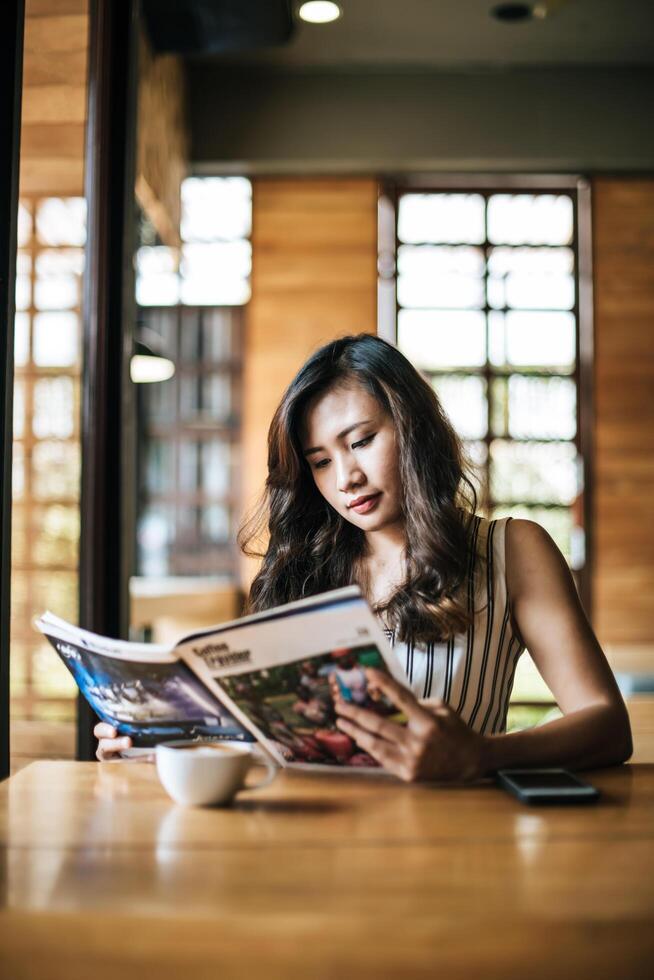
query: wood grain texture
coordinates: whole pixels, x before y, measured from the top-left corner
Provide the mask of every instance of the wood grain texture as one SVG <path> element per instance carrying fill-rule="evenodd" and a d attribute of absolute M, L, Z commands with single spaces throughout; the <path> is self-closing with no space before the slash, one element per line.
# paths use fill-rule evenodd
<path fill-rule="evenodd" d="M 654 644 L 654 524 L 652 517 L 654 486 L 654 179 L 597 178 L 593 182 L 593 236 L 595 331 L 595 440 L 594 591 L 595 627 L 602 642 L 609 643 L 635 643 Z"/>
<path fill-rule="evenodd" d="M 266 473 L 266 437 L 271 418 L 285 388 L 308 355 L 325 342 L 348 333 L 376 332 L 377 248 L 377 183 L 371 179 L 323 178 L 309 179 L 256 179 L 253 188 L 253 253 L 252 298 L 247 311 L 245 359 L 243 446 L 243 498 L 246 511 L 262 491 Z M 253 564 L 243 565 L 243 584 L 246 588 L 253 573 Z"/>
<path fill-rule="evenodd" d="M 27 0 L 26 9 L 21 145 L 20 193 L 24 195 L 57 196 L 82 196 L 84 191 L 84 132 L 86 117 L 86 83 L 88 40 L 88 0 Z"/>
<path fill-rule="evenodd" d="M 6 857 L 0 871 L 0 965 L 11 980 L 77 980 L 92 974 L 95 980 L 226 976 L 230 978 L 358 977 L 551 977 L 554 949 L 557 977 L 644 977 L 654 951 L 651 915 L 654 899 L 654 767 L 628 766 L 589 775 L 604 795 L 593 808 L 527 809 L 489 783 L 471 787 L 401 784 L 386 778 L 283 774 L 265 791 L 241 794 L 232 808 L 187 809 L 173 805 L 158 783 L 154 767 L 141 764 L 35 763 L 0 787 L 0 836 Z"/>

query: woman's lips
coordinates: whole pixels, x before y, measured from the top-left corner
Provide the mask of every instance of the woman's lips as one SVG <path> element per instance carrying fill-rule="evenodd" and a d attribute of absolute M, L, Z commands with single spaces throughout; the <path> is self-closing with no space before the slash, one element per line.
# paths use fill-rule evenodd
<path fill-rule="evenodd" d="M 358 514 L 366 514 L 372 511 L 377 505 L 381 497 L 381 492 L 372 495 L 368 495 L 357 499 L 358 500 L 349 505 L 349 509 L 353 510 Z"/>

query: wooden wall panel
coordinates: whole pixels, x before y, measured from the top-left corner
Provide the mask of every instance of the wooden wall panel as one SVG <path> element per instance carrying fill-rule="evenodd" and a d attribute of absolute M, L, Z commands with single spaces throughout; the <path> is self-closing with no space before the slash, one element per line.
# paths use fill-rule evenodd
<path fill-rule="evenodd" d="M 20 190 L 21 195 L 66 196 L 83 196 L 84 164 L 84 132 L 86 116 L 86 73 L 88 38 L 88 0 L 26 0 L 23 100 L 22 109 Z"/>
<path fill-rule="evenodd" d="M 377 184 L 373 179 L 258 179 L 253 184 L 253 256 L 252 297 L 247 312 L 246 328 L 242 462 L 242 498 L 247 511 L 261 494 L 266 475 L 266 436 L 271 417 L 285 388 L 308 355 L 326 341 L 349 333 L 376 332 L 377 248 Z M 252 566 L 243 566 L 244 586 L 252 573 Z"/>
<path fill-rule="evenodd" d="M 651 646 L 654 658 L 654 355 L 654 179 L 597 178 L 593 182 L 594 291 L 595 315 L 595 422 L 594 593 L 595 627 L 602 642 L 610 646 Z"/>

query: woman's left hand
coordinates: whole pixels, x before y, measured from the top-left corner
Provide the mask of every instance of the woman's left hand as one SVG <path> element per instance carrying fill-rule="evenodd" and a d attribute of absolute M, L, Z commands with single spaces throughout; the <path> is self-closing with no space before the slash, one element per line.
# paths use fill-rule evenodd
<path fill-rule="evenodd" d="M 338 715 L 337 726 L 387 770 L 406 781 L 433 780 L 469 781 L 486 775 L 486 738 L 468 727 L 450 707 L 442 701 L 418 702 L 414 695 L 386 674 L 368 667 L 368 689 L 373 696 L 377 692 L 385 695 L 407 718 L 406 726 L 397 724 L 369 710 L 355 707 L 339 698 L 334 702 Z"/>

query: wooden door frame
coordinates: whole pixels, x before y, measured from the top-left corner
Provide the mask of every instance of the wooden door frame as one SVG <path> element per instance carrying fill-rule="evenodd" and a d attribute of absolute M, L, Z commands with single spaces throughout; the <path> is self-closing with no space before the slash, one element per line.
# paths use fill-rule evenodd
<path fill-rule="evenodd" d="M 24 0 L 5 0 L 0 6 L 0 146 L 6 148 L 0 156 L 0 780 L 8 777 L 10 769 L 10 724 L 9 719 L 10 697 L 10 607 L 13 399 L 15 290 L 22 79 L 24 24 Z"/>

